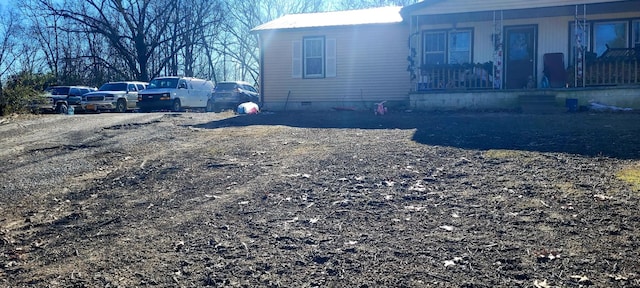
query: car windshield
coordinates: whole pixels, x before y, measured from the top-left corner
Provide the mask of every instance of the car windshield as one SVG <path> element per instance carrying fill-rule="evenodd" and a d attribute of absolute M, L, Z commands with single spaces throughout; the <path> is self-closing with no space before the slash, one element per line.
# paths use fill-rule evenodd
<path fill-rule="evenodd" d="M 127 83 L 106 83 L 99 88 L 99 91 L 126 91 L 127 87 Z"/>
<path fill-rule="evenodd" d="M 70 88 L 71 87 L 53 87 L 46 90 L 52 94 L 50 95 L 68 95 Z"/>
<path fill-rule="evenodd" d="M 153 79 L 149 84 L 147 88 L 148 89 L 169 88 L 176 88 L 178 84 L 178 78 L 161 78 L 159 79 Z"/>
<path fill-rule="evenodd" d="M 215 88 L 216 91 L 221 91 L 232 90 L 236 88 L 236 83 L 219 83 Z"/>

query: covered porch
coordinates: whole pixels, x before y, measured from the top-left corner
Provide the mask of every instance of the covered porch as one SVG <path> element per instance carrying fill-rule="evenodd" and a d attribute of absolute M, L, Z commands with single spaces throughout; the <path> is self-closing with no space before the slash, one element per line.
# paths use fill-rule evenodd
<path fill-rule="evenodd" d="M 627 97 L 634 93 L 621 92 L 640 89 L 640 1 L 595 0 L 577 1 L 518 1 L 490 0 L 480 3 L 470 3 L 460 0 L 444 1 L 426 1 L 406 7 L 403 11 L 404 18 L 410 21 L 408 68 L 412 83 L 411 95 L 449 95 L 458 103 L 468 103 L 462 99 L 480 99 L 490 95 L 496 95 L 496 102 L 515 102 L 513 95 L 534 93 L 559 95 L 559 103 L 567 94 L 580 100 L 591 97 L 590 91 L 602 91 L 613 89 Z M 461 95 L 473 95 L 473 97 L 461 97 Z"/>

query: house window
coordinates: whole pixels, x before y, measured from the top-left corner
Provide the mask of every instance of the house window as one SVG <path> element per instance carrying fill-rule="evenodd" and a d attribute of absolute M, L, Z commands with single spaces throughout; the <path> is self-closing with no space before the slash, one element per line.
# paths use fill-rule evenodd
<path fill-rule="evenodd" d="M 446 32 L 425 32 L 423 37 L 424 41 L 424 64 L 445 64 L 446 42 Z"/>
<path fill-rule="evenodd" d="M 423 35 L 423 45 L 424 49 L 423 60 L 423 64 L 463 64 L 471 62 L 472 32 L 471 30 L 456 30 L 454 31 L 425 31 Z"/>
<path fill-rule="evenodd" d="M 454 32 L 449 32 L 449 64 L 463 64 L 471 62 L 471 31 L 458 31 Z"/>
<path fill-rule="evenodd" d="M 324 77 L 325 49 L 325 41 L 324 37 L 308 37 L 304 38 L 303 47 L 303 66 L 304 78 L 319 78 Z"/>
<path fill-rule="evenodd" d="M 327 38 L 320 36 L 314 37 L 304 37 L 303 41 L 297 40 L 292 41 L 292 60 L 291 64 L 292 78 L 329 78 L 336 77 L 337 73 L 337 43 L 335 38 Z"/>
<path fill-rule="evenodd" d="M 628 22 L 624 22 L 601 22 L 593 24 L 594 28 L 593 39 L 594 52 L 600 57 L 607 49 L 607 46 L 611 48 L 627 48 L 629 36 L 628 31 Z"/>

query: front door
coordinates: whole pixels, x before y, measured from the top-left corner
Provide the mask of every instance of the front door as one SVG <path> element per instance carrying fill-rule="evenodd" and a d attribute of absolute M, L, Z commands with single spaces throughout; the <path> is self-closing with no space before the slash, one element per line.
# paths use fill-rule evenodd
<path fill-rule="evenodd" d="M 505 46 L 505 84 L 507 89 L 520 89 L 535 88 L 537 83 L 535 66 L 536 62 L 537 44 L 537 26 L 531 25 L 526 26 L 519 26 L 505 27 L 506 41 Z"/>

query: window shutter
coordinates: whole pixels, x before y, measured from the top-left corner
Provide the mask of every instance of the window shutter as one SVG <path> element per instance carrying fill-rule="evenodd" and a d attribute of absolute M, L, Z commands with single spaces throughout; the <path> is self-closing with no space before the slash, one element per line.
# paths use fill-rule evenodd
<path fill-rule="evenodd" d="M 301 41 L 292 41 L 292 78 L 302 78 L 302 48 Z"/>
<path fill-rule="evenodd" d="M 326 48 L 325 46 L 326 52 L 325 51 L 326 59 L 326 64 L 325 62 L 326 67 L 325 76 L 328 77 L 336 77 L 337 72 L 336 69 L 337 64 L 336 59 L 336 39 L 326 39 Z"/>

